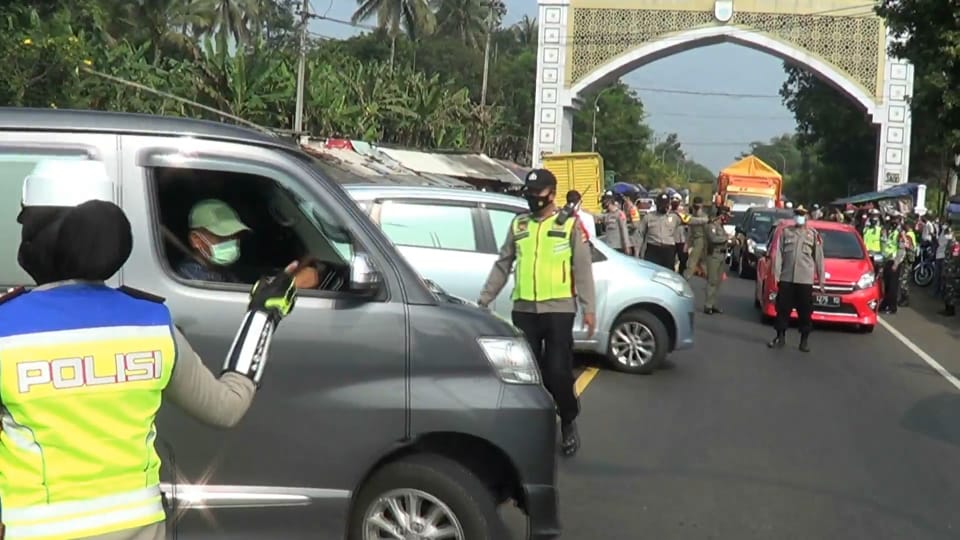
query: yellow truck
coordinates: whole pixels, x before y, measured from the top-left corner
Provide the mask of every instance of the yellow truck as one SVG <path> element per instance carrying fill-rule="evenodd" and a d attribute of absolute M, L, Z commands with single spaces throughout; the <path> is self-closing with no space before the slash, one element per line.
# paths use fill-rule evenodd
<path fill-rule="evenodd" d="M 593 214 L 599 215 L 602 211 L 600 205 L 600 198 L 603 192 L 604 170 L 602 157 L 598 153 L 584 152 L 575 153 L 549 154 L 542 157 L 542 166 L 553 173 L 557 180 L 557 203 L 559 207 L 565 204 L 565 198 L 568 191 L 575 190 L 582 195 L 582 208 Z"/>

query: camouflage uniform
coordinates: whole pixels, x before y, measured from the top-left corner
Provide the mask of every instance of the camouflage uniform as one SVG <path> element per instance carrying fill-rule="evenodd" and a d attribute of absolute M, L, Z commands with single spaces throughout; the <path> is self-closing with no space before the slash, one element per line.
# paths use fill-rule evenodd
<path fill-rule="evenodd" d="M 943 264 L 942 277 L 944 285 L 944 294 L 945 310 L 941 313 L 945 315 L 955 315 L 956 306 L 960 303 L 960 256 L 953 255 L 953 249 L 957 241 L 955 237 L 954 239 L 948 242 Z"/>
<path fill-rule="evenodd" d="M 911 247 L 901 243 L 901 249 L 905 250 L 904 258 L 901 264 L 898 305 L 902 306 L 908 306 L 910 298 L 910 287 L 913 275 L 913 268 L 916 258 L 917 245 L 915 232 L 910 231 L 906 233 L 911 238 Z"/>

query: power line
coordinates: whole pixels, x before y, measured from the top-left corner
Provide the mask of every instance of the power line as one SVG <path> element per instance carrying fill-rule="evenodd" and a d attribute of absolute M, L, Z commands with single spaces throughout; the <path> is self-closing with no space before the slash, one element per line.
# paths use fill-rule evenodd
<path fill-rule="evenodd" d="M 794 120 L 795 116 L 789 115 L 726 115 L 704 114 L 690 113 L 668 112 L 646 112 L 645 117 L 667 116 L 668 117 L 681 117 L 703 119 L 757 119 L 780 120 Z"/>

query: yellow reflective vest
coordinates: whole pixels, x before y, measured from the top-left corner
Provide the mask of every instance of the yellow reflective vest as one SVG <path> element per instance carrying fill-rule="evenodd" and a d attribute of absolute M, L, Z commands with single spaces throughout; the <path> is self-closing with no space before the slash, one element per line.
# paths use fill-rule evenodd
<path fill-rule="evenodd" d="M 567 219 L 563 224 L 557 224 L 555 214 L 539 222 L 526 215 L 515 218 L 512 224 L 512 230 L 516 251 L 514 301 L 520 300 L 537 302 L 574 297 L 572 273 L 572 254 L 571 239 L 576 219 Z"/>
<path fill-rule="evenodd" d="M 101 285 L 76 283 L 5 297 L 0 305 L 0 421 L 0 505 L 7 540 L 63 540 L 110 533 L 143 526 L 165 520 L 159 485 L 160 459 L 154 447 L 156 436 L 154 419 L 161 402 L 161 393 L 170 380 L 176 356 L 170 313 L 161 303 Z"/>
<path fill-rule="evenodd" d="M 882 248 L 881 243 L 882 229 L 878 226 L 867 226 L 863 232 L 863 240 L 868 251 L 873 252 L 881 252 Z"/>

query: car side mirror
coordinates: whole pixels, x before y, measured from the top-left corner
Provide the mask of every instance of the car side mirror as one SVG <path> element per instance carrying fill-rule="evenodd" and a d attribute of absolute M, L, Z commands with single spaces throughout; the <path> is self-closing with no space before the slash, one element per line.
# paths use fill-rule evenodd
<path fill-rule="evenodd" d="M 883 263 L 883 255 L 879 253 L 873 253 L 871 257 L 872 260 L 874 264 L 878 265 L 882 263 Z"/>
<path fill-rule="evenodd" d="M 766 257 L 768 253 L 768 250 L 766 246 L 762 246 L 758 245 L 754 247 L 754 252 L 757 257 Z"/>
<path fill-rule="evenodd" d="M 363 253 L 356 253 L 352 258 L 350 272 L 350 286 L 352 291 L 357 292 L 373 292 L 379 289 L 381 281 L 381 277 L 378 271 L 374 269 L 367 254 Z"/>

